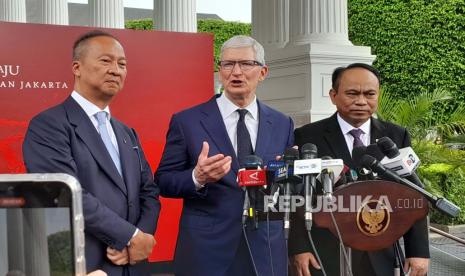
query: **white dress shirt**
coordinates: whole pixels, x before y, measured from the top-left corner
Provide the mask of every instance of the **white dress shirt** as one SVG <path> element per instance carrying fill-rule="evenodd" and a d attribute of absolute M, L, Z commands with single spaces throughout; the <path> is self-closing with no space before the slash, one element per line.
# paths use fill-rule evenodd
<path fill-rule="evenodd" d="M 95 114 L 101 111 L 108 113 L 106 126 L 111 139 L 111 141 L 118 153 L 119 155 L 119 150 L 117 141 L 116 136 L 111 125 L 110 120 L 111 116 L 109 107 L 108 106 L 104 109 L 102 110 L 97 106 L 91 102 L 86 99 L 76 91 L 73 91 L 71 95 L 71 96 L 81 107 L 85 112 L 90 119 L 97 131 L 98 131 L 98 122 L 95 116 Z"/>
<path fill-rule="evenodd" d="M 354 127 L 347 122 L 337 113 L 337 119 L 340 127 L 343 134 L 350 154 L 352 155 L 353 146 L 354 138 L 349 132 L 353 129 L 355 129 Z M 361 140 L 365 146 L 370 145 L 370 141 L 371 117 L 368 121 L 361 125 L 358 129 L 361 129 L 363 132 L 360 137 Z"/>
<path fill-rule="evenodd" d="M 223 93 L 221 96 L 216 99 L 222 118 L 226 128 L 227 132 L 236 154 L 237 154 L 237 125 L 239 118 L 239 114 L 236 110 L 241 108 L 236 105 Z M 249 110 L 245 117 L 245 123 L 248 131 L 250 135 L 252 146 L 255 152 L 256 141 L 257 139 L 259 121 L 258 114 L 258 105 L 255 96 L 253 100 L 247 107 L 241 109 Z"/>

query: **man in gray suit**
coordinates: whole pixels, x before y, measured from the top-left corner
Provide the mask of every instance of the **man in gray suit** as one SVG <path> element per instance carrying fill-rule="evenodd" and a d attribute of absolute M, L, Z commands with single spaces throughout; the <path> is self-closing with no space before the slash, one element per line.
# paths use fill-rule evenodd
<path fill-rule="evenodd" d="M 64 102 L 41 113 L 31 120 L 23 145 L 23 156 L 28 173 L 67 173 L 77 178 L 82 186 L 83 194 L 83 207 L 85 222 L 85 242 L 87 271 L 100 269 L 111 275 L 142 275 L 146 274 L 138 264 L 147 258 L 155 244 L 154 234 L 160 208 L 158 197 L 159 189 L 154 183 L 152 172 L 145 158 L 135 131 L 114 118 L 110 114 L 109 104 L 123 87 L 126 75 L 126 59 L 123 47 L 117 39 L 110 34 L 99 31 L 95 31 L 84 34 L 76 40 L 73 49 L 72 71 L 74 75 L 74 90 Z"/>

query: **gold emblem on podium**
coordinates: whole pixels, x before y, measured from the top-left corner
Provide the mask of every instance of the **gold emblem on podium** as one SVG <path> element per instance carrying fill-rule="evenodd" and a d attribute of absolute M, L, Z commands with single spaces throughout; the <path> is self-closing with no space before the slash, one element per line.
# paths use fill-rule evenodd
<path fill-rule="evenodd" d="M 364 234 L 368 236 L 377 236 L 385 232 L 389 225 L 390 221 L 390 215 L 388 207 L 382 202 L 378 200 L 370 200 L 362 204 L 357 213 L 357 225 L 360 231 Z"/>

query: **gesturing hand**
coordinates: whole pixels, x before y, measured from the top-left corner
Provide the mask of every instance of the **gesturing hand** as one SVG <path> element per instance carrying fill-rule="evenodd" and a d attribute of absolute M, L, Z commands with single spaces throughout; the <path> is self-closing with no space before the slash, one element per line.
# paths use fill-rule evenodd
<path fill-rule="evenodd" d="M 209 146 L 208 142 L 203 142 L 202 149 L 199 155 L 196 167 L 194 169 L 194 177 L 201 185 L 205 185 L 207 183 L 216 182 L 224 176 L 230 171 L 231 167 L 232 158 L 229 156 L 224 156 L 223 154 L 219 154 L 209 157 L 208 158 Z"/>

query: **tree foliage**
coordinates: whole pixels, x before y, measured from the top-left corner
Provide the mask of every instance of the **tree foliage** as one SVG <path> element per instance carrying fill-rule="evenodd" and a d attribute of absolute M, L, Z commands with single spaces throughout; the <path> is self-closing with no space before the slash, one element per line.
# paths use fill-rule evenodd
<path fill-rule="evenodd" d="M 217 64 L 219 60 L 220 50 L 223 43 L 230 38 L 236 35 L 251 35 L 251 24 L 246 23 L 234 22 L 229 22 L 218 20 L 204 19 L 206 20 L 198 20 L 198 32 L 209 33 L 214 34 L 214 44 L 215 60 L 215 64 Z"/>
<path fill-rule="evenodd" d="M 197 28 L 199 33 L 210 33 L 214 35 L 214 42 L 215 62 L 216 65 L 219 60 L 219 57 L 221 45 L 227 40 L 232 37 L 236 35 L 251 35 L 251 24 L 247 23 L 234 22 L 230 22 L 214 19 L 201 19 L 197 21 Z M 136 20 L 126 21 L 125 26 L 128 29 L 145 30 L 149 30 L 153 29 L 153 19 L 142 19 L 140 20 Z"/>
<path fill-rule="evenodd" d="M 445 139 L 456 135 L 465 133 L 465 104 L 458 103 L 455 109 L 446 112 L 445 110 L 435 110 L 435 106 L 439 104 L 446 104 L 453 100 L 450 92 L 443 89 L 436 89 L 432 91 L 422 92 L 418 94 L 412 94 L 405 98 L 399 99 L 391 92 L 383 90 L 379 99 L 379 105 L 377 113 L 378 117 L 384 120 L 392 122 L 407 128 L 414 139 L 418 140 L 422 140 L 426 139 L 444 141 Z"/>

